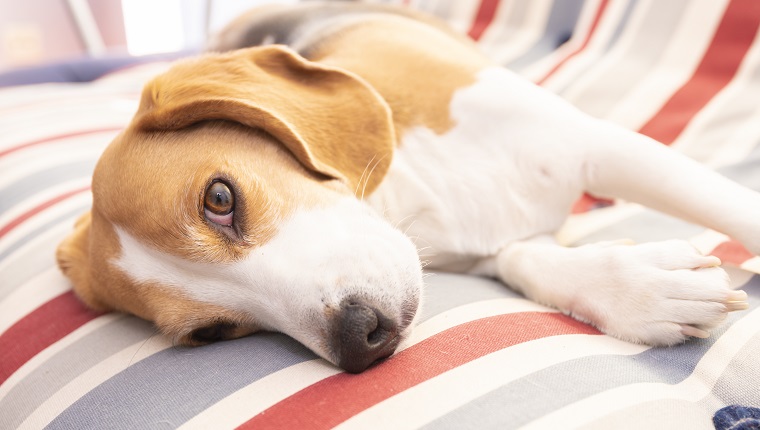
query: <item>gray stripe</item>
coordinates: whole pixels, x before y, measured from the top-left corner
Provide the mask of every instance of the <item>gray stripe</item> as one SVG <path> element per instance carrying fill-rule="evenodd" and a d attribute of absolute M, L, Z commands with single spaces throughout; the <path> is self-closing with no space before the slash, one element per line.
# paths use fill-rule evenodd
<path fill-rule="evenodd" d="M 603 117 L 631 92 L 635 90 L 635 81 L 646 76 L 661 59 L 684 14 L 684 10 L 691 4 L 688 0 L 672 0 L 667 2 L 645 3 L 637 7 L 648 7 L 643 21 L 646 28 L 639 31 L 631 44 L 620 57 L 624 60 L 615 63 L 604 71 L 604 75 L 599 77 L 588 90 L 593 94 L 584 94 L 574 97 L 573 104 L 585 112 L 596 117 Z M 615 31 L 613 38 L 604 51 L 609 51 L 619 39 L 620 35 L 625 31 L 636 2 L 632 0 Z M 596 67 L 598 63 L 593 63 L 577 75 L 581 76 L 588 68 Z M 560 94 L 573 86 L 572 81 L 568 86 L 558 91 Z M 627 77 L 625 84 L 621 84 L 620 76 Z M 604 91 L 600 92 L 601 87 Z"/>
<path fill-rule="evenodd" d="M 536 43 L 527 51 L 507 64 L 507 67 L 518 72 L 528 66 L 552 52 L 558 47 L 570 39 L 575 29 L 581 11 L 586 0 L 560 0 L 554 2 L 544 33 Z M 505 44 L 509 44 L 509 39 L 499 42 Z"/>
<path fill-rule="evenodd" d="M 432 0 L 421 9 L 431 12 L 435 15 L 450 21 L 456 17 L 452 16 L 451 10 L 453 3 L 448 1 Z"/>
<path fill-rule="evenodd" d="M 70 231 L 66 231 L 52 238 L 50 242 L 41 242 L 35 247 L 28 249 L 22 254 L 14 255 L 14 251 L 17 251 L 17 247 L 45 233 L 50 229 L 59 226 L 62 222 L 73 229 L 74 220 L 88 209 L 90 205 L 83 205 L 63 213 L 54 219 L 38 227 L 28 234 L 22 237 L 0 256 L 0 261 L 5 262 L 12 259 L 20 262 L 6 267 L 0 280 L 0 302 L 18 288 L 47 269 L 56 265 L 54 248 Z"/>
<path fill-rule="evenodd" d="M 80 399 L 62 413 L 45 428 L 52 429 L 122 429 L 175 428 L 205 409 L 238 390 L 269 374 L 301 362 L 315 358 L 314 354 L 295 341 L 283 335 L 272 333 L 263 333 L 255 336 L 193 348 L 173 348 L 162 351 L 131 366 L 94 389 Z"/>
<path fill-rule="evenodd" d="M 680 239 L 687 240 L 704 232 L 705 228 L 653 210 L 647 209 L 642 213 L 628 218 L 596 231 L 582 238 L 572 245 L 576 246 L 610 240 L 628 238 L 637 243 L 641 243 L 673 239 Z"/>
<path fill-rule="evenodd" d="M 57 354 L 19 382 L 0 402 L 0 428 L 15 428 L 43 402 L 64 386 L 83 373 L 112 355 L 137 342 L 148 339 L 154 332 L 150 323 L 131 317 L 122 317 L 100 328 L 75 342 Z M 123 366 L 128 367 L 130 362 L 125 362 Z"/>
<path fill-rule="evenodd" d="M 17 180 L 0 189 L 0 214 L 8 210 L 18 203 L 20 199 L 29 195 L 29 190 L 35 191 L 46 190 L 55 185 L 72 180 L 89 177 L 92 173 L 97 160 L 98 154 L 94 154 L 94 158 L 76 162 L 65 164 L 56 165 L 24 177 L 17 178 Z"/>
<path fill-rule="evenodd" d="M 633 356 L 601 355 L 581 358 L 561 363 L 532 373 L 492 391 L 429 423 L 424 428 L 431 429 L 492 428 L 516 428 L 551 412 L 592 395 L 623 385 L 642 382 L 659 382 L 674 384 L 683 380 L 692 373 L 697 363 L 726 329 L 745 314 L 731 314 L 726 324 L 715 330 L 710 339 L 696 339 L 681 345 L 667 348 L 653 348 Z M 755 276 L 744 288 L 750 295 L 751 309 L 756 309 L 760 300 L 760 277 Z"/>
<path fill-rule="evenodd" d="M 295 341 L 283 335 L 270 333 L 261 333 L 249 337 L 198 348 L 176 348 L 160 352 L 131 366 L 94 389 L 59 415 L 48 427 L 53 429 L 120 428 L 142 428 L 177 427 L 225 397 L 265 376 L 292 365 L 315 358 L 314 354 Z M 448 309 L 481 300 L 516 296 L 500 283 L 486 279 L 446 274 L 437 274 L 427 279 L 426 308 L 421 319 L 426 319 Z M 57 372 L 52 365 L 49 372 Z"/>
<path fill-rule="evenodd" d="M 621 23 L 629 22 L 628 21 L 633 13 L 633 9 L 638 5 L 638 0 L 629 0 L 629 1 L 623 14 L 623 18 L 621 19 Z M 608 48 L 615 45 L 623 33 L 624 28 L 625 30 L 625 25 L 617 25 L 608 43 Z"/>
<path fill-rule="evenodd" d="M 589 428 L 623 428 L 640 429 L 665 428 L 665 419 L 679 422 L 668 428 L 712 428 L 712 417 L 717 410 L 728 405 L 760 406 L 760 389 L 756 378 L 748 377 L 746 370 L 756 370 L 758 361 L 758 351 L 760 351 L 760 334 L 757 334 L 735 355 L 712 389 L 711 394 L 696 402 L 683 400 L 667 399 L 644 403 L 618 411 L 590 423 Z"/>
<path fill-rule="evenodd" d="M 453 308 L 481 301 L 504 298 L 523 297 L 509 289 L 503 284 L 497 281 L 485 278 L 457 274 L 443 273 L 432 273 L 426 280 L 426 286 L 423 297 L 423 308 L 420 318 L 420 322 Z"/>

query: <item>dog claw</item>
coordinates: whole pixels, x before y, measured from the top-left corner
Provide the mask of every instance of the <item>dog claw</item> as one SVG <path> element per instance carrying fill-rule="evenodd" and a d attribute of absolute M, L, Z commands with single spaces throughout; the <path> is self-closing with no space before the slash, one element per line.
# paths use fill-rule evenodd
<path fill-rule="evenodd" d="M 722 262 L 718 257 L 710 255 L 709 256 L 705 256 L 705 258 L 703 262 L 699 266 L 697 269 L 706 268 L 718 267 L 722 265 Z"/>
<path fill-rule="evenodd" d="M 729 312 L 744 310 L 748 309 L 750 305 L 746 302 L 728 302 L 727 304 L 726 302 L 726 307 Z"/>
<path fill-rule="evenodd" d="M 746 303 L 748 298 L 748 296 L 746 292 L 742 290 L 738 290 L 734 291 L 730 291 L 728 295 L 727 302 L 731 303 L 734 302 L 742 302 Z"/>
<path fill-rule="evenodd" d="M 692 326 L 682 325 L 681 328 L 681 333 L 686 336 L 701 338 L 708 338 L 710 335 L 710 333 L 704 330 L 699 329 Z"/>

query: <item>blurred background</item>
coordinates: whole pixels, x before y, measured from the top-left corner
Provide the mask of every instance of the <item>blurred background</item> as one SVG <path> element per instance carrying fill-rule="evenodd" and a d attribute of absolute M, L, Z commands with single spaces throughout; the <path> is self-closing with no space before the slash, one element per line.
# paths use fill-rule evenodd
<path fill-rule="evenodd" d="M 27 67 L 74 58 L 129 55 L 138 56 L 186 51 L 191 52 L 202 48 L 207 34 L 217 30 L 239 13 L 254 6 L 274 2 L 272 0 L 40 0 L 0 0 L 0 72 L 12 69 Z"/>

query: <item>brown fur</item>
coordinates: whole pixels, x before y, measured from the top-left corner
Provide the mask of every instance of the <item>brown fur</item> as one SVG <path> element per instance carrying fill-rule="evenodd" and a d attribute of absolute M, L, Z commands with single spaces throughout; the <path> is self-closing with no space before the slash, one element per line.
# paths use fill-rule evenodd
<path fill-rule="evenodd" d="M 148 247 L 191 261 L 214 264 L 238 260 L 276 235 L 278 222 L 297 210 L 315 207 L 346 195 L 370 193 L 380 184 L 391 163 L 396 133 L 421 124 L 441 133 L 453 126 L 447 107 L 456 89 L 468 85 L 486 61 L 465 44 L 412 20 L 392 16 L 369 20 L 365 26 L 348 26 L 319 45 L 312 62 L 281 46 L 251 48 L 224 54 L 211 54 L 181 62 L 145 86 L 139 110 L 132 122 L 104 152 L 93 175 L 93 209 L 79 220 L 73 233 L 60 245 L 57 256 L 60 267 L 71 280 L 78 296 L 93 309 L 124 311 L 155 322 L 161 330 L 183 343 L 194 343 L 190 334 L 193 329 L 219 324 L 233 326 L 224 335 L 232 338 L 256 331 L 261 325 L 249 317 L 190 299 L 171 286 L 135 283 L 114 264 L 122 251 L 115 228 L 121 228 Z M 222 228 L 204 219 L 203 194 L 212 179 L 221 178 L 236 188 L 235 228 Z M 407 46 L 410 37 L 421 42 Z"/>
<path fill-rule="evenodd" d="M 354 72 L 372 85 L 383 97 L 391 107 L 394 122 L 399 138 L 411 127 L 423 126 L 443 135 L 455 125 L 449 113 L 449 105 L 456 90 L 470 85 L 475 82 L 475 74 L 492 63 L 469 44 L 457 41 L 439 30 L 406 18 L 391 16 L 384 16 L 361 22 L 344 29 L 323 43 L 320 50 L 314 53 L 313 60 Z M 416 43 L 409 43 L 411 37 Z"/>

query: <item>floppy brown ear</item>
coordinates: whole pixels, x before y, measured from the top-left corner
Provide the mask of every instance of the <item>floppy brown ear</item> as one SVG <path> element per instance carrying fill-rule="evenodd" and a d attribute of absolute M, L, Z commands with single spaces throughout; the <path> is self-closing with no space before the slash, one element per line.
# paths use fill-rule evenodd
<path fill-rule="evenodd" d="M 92 289 L 91 267 L 89 247 L 90 243 L 91 213 L 87 212 L 79 218 L 75 224 L 74 231 L 61 242 L 57 249 L 56 256 L 59 268 L 72 283 L 76 294 L 86 304 L 92 308 L 103 311 L 110 310 L 110 307 L 97 298 Z"/>
<path fill-rule="evenodd" d="M 390 165 L 395 136 L 389 107 L 382 97 L 364 80 L 350 72 L 306 60 L 284 46 L 273 45 L 240 50 L 222 54 L 212 54 L 179 63 L 164 74 L 157 77 L 145 87 L 134 126 L 145 131 L 179 129 L 204 120 L 225 119 L 262 129 L 283 143 L 305 167 L 330 177 L 345 180 L 353 189 L 369 193 L 379 184 Z M 366 177 L 372 171 L 371 179 Z"/>

